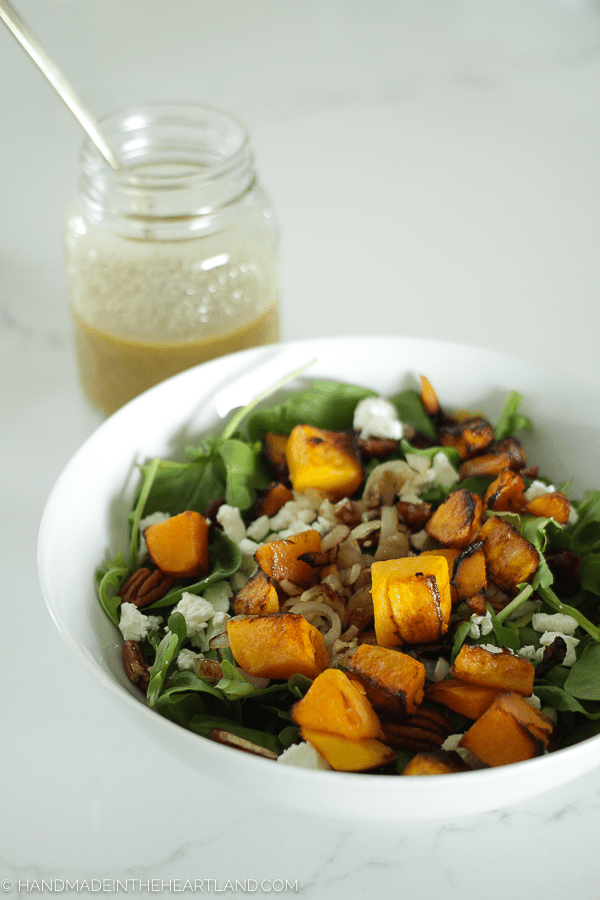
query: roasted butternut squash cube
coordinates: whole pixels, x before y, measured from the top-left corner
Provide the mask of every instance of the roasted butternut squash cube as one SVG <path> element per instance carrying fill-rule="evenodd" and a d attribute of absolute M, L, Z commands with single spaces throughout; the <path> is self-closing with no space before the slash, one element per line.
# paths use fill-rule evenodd
<path fill-rule="evenodd" d="M 267 432 L 263 439 L 262 450 L 268 466 L 275 477 L 285 479 L 288 475 L 288 470 L 285 450 L 289 434 L 282 435 L 271 432 Z"/>
<path fill-rule="evenodd" d="M 277 539 L 260 546 L 254 555 L 256 561 L 260 569 L 276 582 L 287 580 L 301 587 L 309 587 L 319 581 L 320 566 L 311 564 L 300 557 L 312 554 L 317 554 L 312 558 L 320 560 L 320 534 L 314 529 L 308 529 L 286 539 Z"/>
<path fill-rule="evenodd" d="M 302 616 L 290 613 L 270 613 L 263 615 L 234 617 L 227 622 L 227 630 L 231 651 L 237 664 L 248 673 L 255 676 L 285 680 L 295 674 L 301 674 L 314 680 L 329 664 L 329 656 L 322 634 Z"/>
<path fill-rule="evenodd" d="M 497 586 L 508 593 L 514 593 L 518 584 L 530 581 L 539 566 L 539 554 L 535 547 L 519 534 L 516 528 L 498 516 L 491 516 L 482 527 L 477 540 L 482 541 L 488 576 Z"/>
<path fill-rule="evenodd" d="M 427 534 L 441 544 L 461 550 L 467 547 L 475 538 L 481 525 L 483 506 L 481 498 L 473 492 L 465 489 L 460 489 L 451 493 L 440 505 L 431 517 L 425 527 Z"/>
<path fill-rule="evenodd" d="M 437 417 L 440 413 L 441 409 L 437 395 L 429 380 L 425 376 L 421 375 L 420 378 L 420 393 L 421 401 L 426 413 L 433 418 Z"/>
<path fill-rule="evenodd" d="M 445 424 L 440 427 L 440 439 L 442 446 L 455 448 L 462 460 L 467 459 L 488 447 L 494 441 L 494 433 L 490 423 L 481 417 L 475 417 L 455 424 Z"/>
<path fill-rule="evenodd" d="M 175 578 L 183 578 L 207 575 L 209 568 L 209 550 L 208 543 L 209 527 L 206 518 L 197 512 L 188 510 L 147 527 L 144 531 L 144 536 L 149 553 L 155 564 L 162 572 Z"/>
<path fill-rule="evenodd" d="M 294 496 L 289 487 L 281 482 L 272 483 L 260 500 L 257 511 L 257 516 L 263 516 L 271 517 L 275 516 L 286 503 L 292 500 Z"/>
<path fill-rule="evenodd" d="M 300 493 L 304 493 L 309 489 L 316 489 L 333 502 L 352 496 L 363 482 L 363 470 L 353 439 L 348 433 L 328 431 L 307 425 L 297 425 L 292 431 L 286 445 L 286 458 L 291 482 L 294 489 Z"/>
<path fill-rule="evenodd" d="M 427 550 L 421 551 L 421 556 L 427 556 L 431 555 L 436 556 L 443 556 L 447 561 L 450 575 L 452 575 L 455 560 L 459 556 L 461 551 L 457 549 L 449 547 L 440 547 Z M 457 591 L 450 580 L 450 587 L 452 606 L 455 606 L 458 602 Z"/>
<path fill-rule="evenodd" d="M 482 542 L 474 542 L 457 556 L 453 564 L 451 580 L 451 586 L 455 589 L 458 602 L 462 602 L 482 592 L 487 586 L 486 562 Z"/>
<path fill-rule="evenodd" d="M 542 713 L 531 706 L 519 693 L 508 692 L 500 695 L 473 724 L 460 740 L 460 746 L 470 751 L 484 764 L 494 767 L 519 762 L 541 755 L 548 744 L 553 728 L 552 722 Z"/>
<path fill-rule="evenodd" d="M 526 510 L 529 514 L 540 517 L 545 517 L 554 519 L 558 524 L 565 525 L 569 520 L 571 506 L 567 497 L 563 492 L 555 491 L 538 496 L 527 503 Z"/>
<path fill-rule="evenodd" d="M 280 611 L 280 607 L 278 593 L 270 578 L 259 568 L 258 570 L 249 580 L 235 595 L 233 601 L 233 608 L 236 615 L 258 615 Z"/>
<path fill-rule="evenodd" d="M 497 475 L 502 469 L 509 468 L 518 472 L 526 466 L 526 454 L 519 440 L 515 438 L 507 438 L 492 443 L 482 452 L 463 462 L 458 470 L 461 481 L 467 477 Z"/>
<path fill-rule="evenodd" d="M 425 669 L 423 663 L 399 651 L 367 644 L 362 644 L 346 663 L 346 671 L 363 685 L 367 696 L 374 709 L 389 714 L 413 714 L 424 697 Z"/>
<path fill-rule="evenodd" d="M 424 691 L 428 700 L 445 706 L 449 709 L 467 718 L 475 720 L 481 716 L 498 695 L 499 691 L 495 688 L 485 687 L 449 678 L 438 682 L 429 684 Z"/>
<path fill-rule="evenodd" d="M 382 737 L 381 724 L 361 684 L 354 681 L 340 669 L 328 668 L 317 676 L 305 695 L 291 709 L 292 718 L 298 726 L 318 732 L 339 735 L 352 740 Z"/>
<path fill-rule="evenodd" d="M 421 751 L 415 754 L 407 764 L 402 773 L 403 776 L 422 776 L 446 774 L 452 774 L 467 771 L 468 767 L 463 761 L 458 754 L 446 752 L 442 750 L 435 751 Z"/>
<path fill-rule="evenodd" d="M 372 564 L 371 568 L 375 629 L 379 646 L 391 648 L 405 643 L 433 642 L 447 632 L 452 603 L 450 589 L 448 565 L 444 556 L 421 556 L 379 561 Z"/>
<path fill-rule="evenodd" d="M 392 763 L 395 759 L 395 752 L 379 740 L 375 738 L 367 738 L 359 740 L 355 740 L 339 735 L 320 732 L 303 726 L 300 730 L 302 738 L 312 744 L 315 748 L 334 770 L 345 772 L 361 772 L 373 770 Z"/>
<path fill-rule="evenodd" d="M 519 513 L 523 511 L 526 505 L 526 501 L 524 497 L 525 483 L 520 474 L 508 468 L 503 468 L 495 479 L 488 487 L 484 494 L 483 501 L 487 509 L 499 512 L 512 512 Z"/>
<path fill-rule="evenodd" d="M 532 695 L 535 672 L 535 667 L 530 661 L 515 655 L 508 648 L 497 652 L 491 652 L 480 646 L 464 644 L 457 655 L 451 670 L 451 676 L 463 682 L 502 691 L 515 691 L 525 697 Z"/>

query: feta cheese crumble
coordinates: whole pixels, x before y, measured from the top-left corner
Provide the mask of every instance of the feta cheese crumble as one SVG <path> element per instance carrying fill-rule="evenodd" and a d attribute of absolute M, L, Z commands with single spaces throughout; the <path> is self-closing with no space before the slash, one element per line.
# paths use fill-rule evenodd
<path fill-rule="evenodd" d="M 403 424 L 399 421 L 397 411 L 392 403 L 381 397 L 369 397 L 359 401 L 354 411 L 353 426 L 354 430 L 359 432 L 362 439 L 366 439 L 370 437 L 376 438 L 398 440 L 402 438 L 404 431 Z"/>
<path fill-rule="evenodd" d="M 288 748 L 278 757 L 277 761 L 285 764 L 304 768 L 330 770 L 331 768 L 327 762 L 309 742 L 303 742 L 301 743 L 292 745 Z"/>
<path fill-rule="evenodd" d="M 141 641 L 152 631 L 158 630 L 163 621 L 161 617 L 153 616 L 143 614 L 133 603 L 125 602 L 121 604 L 119 627 L 125 641 L 130 640 Z"/>
<path fill-rule="evenodd" d="M 185 591 L 173 611 L 181 613 L 184 617 L 186 623 L 187 635 L 192 645 L 205 653 L 209 648 L 209 642 L 214 636 L 222 631 L 223 627 L 230 617 L 225 611 L 217 609 L 207 597 L 198 596 Z M 205 594 L 209 593 L 208 589 Z"/>

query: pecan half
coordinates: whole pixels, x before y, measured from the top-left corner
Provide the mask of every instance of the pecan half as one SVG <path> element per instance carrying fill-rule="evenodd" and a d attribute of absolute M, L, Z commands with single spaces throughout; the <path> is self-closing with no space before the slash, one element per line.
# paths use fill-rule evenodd
<path fill-rule="evenodd" d="M 166 595 L 173 585 L 173 579 L 158 569 L 153 571 L 145 567 L 141 567 L 132 574 L 123 585 L 118 593 L 122 600 L 133 604 L 139 608 L 145 607 Z"/>
<path fill-rule="evenodd" d="M 277 760 L 277 754 L 263 747 L 238 736 L 221 728 L 213 727 L 210 731 L 209 736 L 211 740 L 239 750 L 273 760 Z"/>
<path fill-rule="evenodd" d="M 441 748 L 446 739 L 453 730 L 453 723 L 447 717 L 435 710 L 422 706 L 415 714 L 402 722 L 381 721 L 385 743 L 396 749 L 403 749 L 415 752 L 432 750 Z"/>
<path fill-rule="evenodd" d="M 140 646 L 138 642 L 134 640 L 126 640 L 122 646 L 122 656 L 123 666 L 129 680 L 143 691 L 147 690 L 150 678 L 150 668 L 145 659 Z"/>

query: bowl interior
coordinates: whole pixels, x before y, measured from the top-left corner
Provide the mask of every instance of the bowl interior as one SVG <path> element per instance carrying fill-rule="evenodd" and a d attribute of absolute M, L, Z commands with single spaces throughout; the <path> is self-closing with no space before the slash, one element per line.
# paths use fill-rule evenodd
<path fill-rule="evenodd" d="M 454 776 L 405 779 L 300 770 L 233 751 L 188 732 L 150 711 L 122 671 L 120 635 L 103 614 L 95 595 L 94 572 L 105 557 L 127 547 L 126 521 L 137 483 L 138 465 L 157 455 L 184 459 L 184 449 L 222 421 L 220 417 L 304 365 L 313 363 L 285 389 L 293 389 L 319 378 L 350 382 L 371 388 L 386 396 L 418 383 L 419 374 L 428 376 L 443 406 L 481 410 L 494 422 L 510 389 L 523 394 L 522 411 L 533 420 L 535 431 L 523 439 L 530 460 L 558 484 L 568 481 L 574 498 L 596 485 L 596 459 L 600 441 L 600 394 L 595 388 L 565 375 L 497 353 L 449 343 L 393 337 L 349 338 L 294 342 L 241 352 L 191 369 L 153 388 L 108 419 L 85 443 L 62 472 L 48 500 L 40 526 L 38 556 L 40 580 L 47 606 L 61 635 L 76 656 L 118 701 L 129 705 L 142 732 L 164 746 L 184 764 L 256 796 L 307 811 L 343 817 L 410 819 L 468 814 L 520 801 L 576 777 L 600 762 L 600 737 L 526 763 Z"/>

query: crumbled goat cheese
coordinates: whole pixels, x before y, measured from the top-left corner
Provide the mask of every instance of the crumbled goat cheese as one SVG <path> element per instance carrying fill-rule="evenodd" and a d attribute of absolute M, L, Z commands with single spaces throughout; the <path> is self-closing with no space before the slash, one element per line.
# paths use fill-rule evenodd
<path fill-rule="evenodd" d="M 481 648 L 486 650 L 491 653 L 501 653 L 503 652 L 503 648 L 490 644 L 480 644 Z"/>
<path fill-rule="evenodd" d="M 262 541 L 269 533 L 271 529 L 271 524 L 269 519 L 266 515 L 262 515 L 251 523 L 246 530 L 246 538 L 258 542 Z"/>
<path fill-rule="evenodd" d="M 277 761 L 289 765 L 311 769 L 321 769 L 330 770 L 331 768 L 326 761 L 311 744 L 307 742 L 292 745 L 287 749 L 278 757 Z"/>
<path fill-rule="evenodd" d="M 556 490 L 555 485 L 547 485 L 543 482 L 539 480 L 534 480 L 524 493 L 524 497 L 528 502 L 538 497 L 543 496 L 546 494 L 555 492 Z"/>
<path fill-rule="evenodd" d="M 469 635 L 473 640 L 477 640 L 480 636 L 485 636 L 493 631 L 493 624 L 489 610 L 484 616 L 480 616 L 473 614 L 470 619 L 471 626 L 470 628 Z"/>
<path fill-rule="evenodd" d="M 178 612 L 183 615 L 186 623 L 187 635 L 192 645 L 203 651 L 209 650 L 209 641 L 222 630 L 223 626 L 230 617 L 227 613 L 216 610 L 212 603 L 205 597 L 197 596 L 188 592 L 184 592 L 179 602 L 174 608 L 174 612 Z"/>
<path fill-rule="evenodd" d="M 205 658 L 203 653 L 197 653 L 189 649 L 182 649 L 177 658 L 177 666 L 182 671 L 194 670 L 194 663 L 196 659 L 203 659 Z"/>
<path fill-rule="evenodd" d="M 224 532 L 234 543 L 238 544 L 246 537 L 246 529 L 239 509 L 226 504 L 222 504 L 217 513 L 216 517 Z"/>
<path fill-rule="evenodd" d="M 145 615 L 133 603 L 123 602 L 121 606 L 119 626 L 124 640 L 130 640 L 141 641 L 147 636 L 150 631 L 154 631 L 158 629 L 163 621 L 161 617 Z"/>
<path fill-rule="evenodd" d="M 540 632 L 558 632 L 569 635 L 573 635 L 578 625 L 576 619 L 571 616 L 559 613 L 553 614 L 535 613 L 532 617 L 532 626 L 535 631 Z"/>
<path fill-rule="evenodd" d="M 381 397 L 369 397 L 360 401 L 357 405 L 354 412 L 353 425 L 354 430 L 360 432 L 360 438 L 365 439 L 372 437 L 377 438 L 398 440 L 402 437 L 404 432 L 403 425 L 398 419 L 397 411 L 391 402 Z"/>
<path fill-rule="evenodd" d="M 449 488 L 459 481 L 459 473 L 450 462 L 447 455 L 443 451 L 439 451 L 433 458 L 431 471 L 435 482 L 445 488 Z"/>

